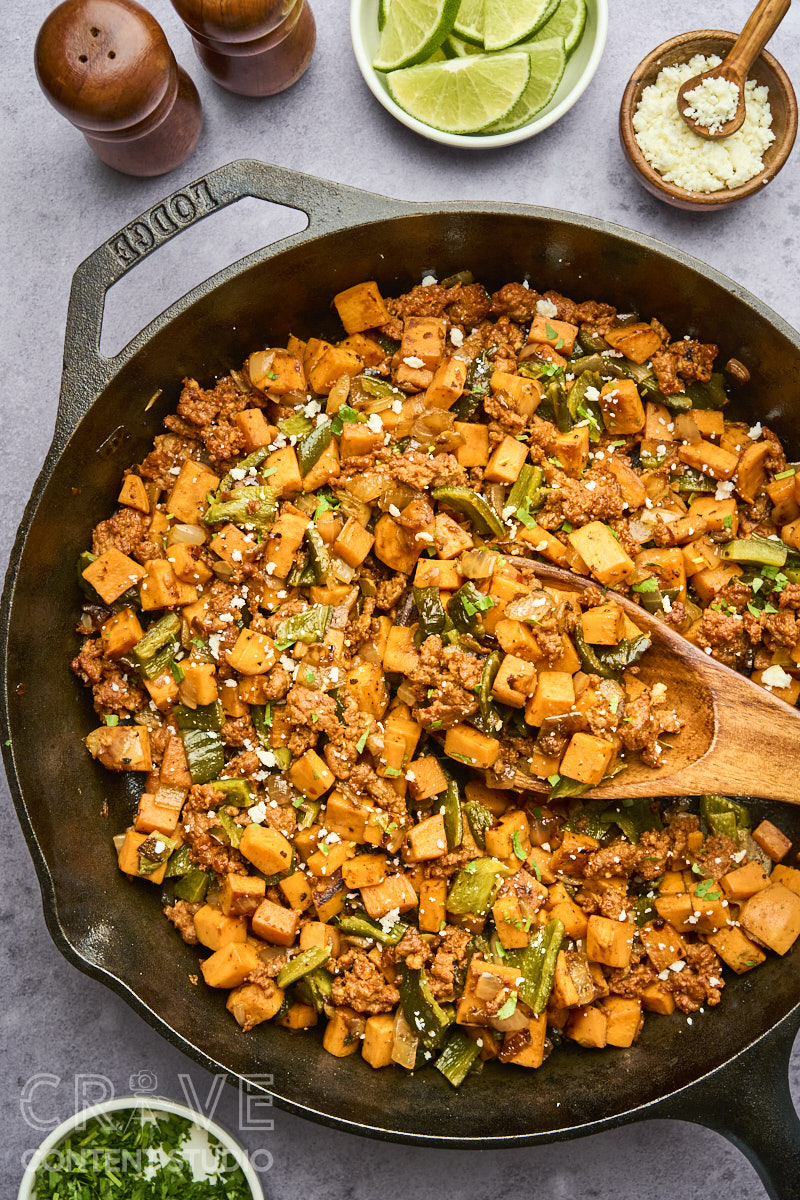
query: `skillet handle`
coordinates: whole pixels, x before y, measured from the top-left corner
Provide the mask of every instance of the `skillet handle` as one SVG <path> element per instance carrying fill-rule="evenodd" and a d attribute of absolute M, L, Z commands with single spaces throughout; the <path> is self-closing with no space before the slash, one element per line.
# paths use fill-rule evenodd
<path fill-rule="evenodd" d="M 723 1135 L 747 1156 L 758 1174 L 771 1200 L 796 1200 L 800 1192 L 800 1123 L 789 1088 L 788 1067 L 794 1041 L 800 1025 L 800 1008 L 797 1008 L 754 1047 L 740 1054 L 725 1066 L 659 1106 L 658 1116 L 700 1124 Z"/>
<path fill-rule="evenodd" d="M 112 359 L 100 354 L 100 340 L 106 291 L 132 268 L 167 241 L 204 218 L 245 197 L 258 198 L 305 212 L 309 218 L 309 228 L 286 240 L 287 245 L 348 226 L 398 215 L 406 206 L 388 198 L 254 160 L 238 160 L 218 168 L 172 193 L 118 231 L 83 261 L 73 277 L 66 324 L 64 362 L 58 422 L 64 432 L 71 430 L 103 387 L 135 349 L 142 333 Z M 240 261 L 244 266 L 259 260 L 260 250 Z"/>

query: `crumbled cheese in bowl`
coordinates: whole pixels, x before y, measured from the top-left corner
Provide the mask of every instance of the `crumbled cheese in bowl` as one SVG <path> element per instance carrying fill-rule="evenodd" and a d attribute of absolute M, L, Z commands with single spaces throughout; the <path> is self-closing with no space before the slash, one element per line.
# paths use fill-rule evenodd
<path fill-rule="evenodd" d="M 678 110 L 677 95 L 682 83 L 719 65 L 722 60 L 717 56 L 695 55 L 689 62 L 664 68 L 653 83 L 645 89 L 632 119 L 637 144 L 648 163 L 668 182 L 689 191 L 709 193 L 741 186 L 763 170 L 763 155 L 774 140 L 768 89 L 749 79 L 745 86 L 746 117 L 742 127 L 729 137 L 711 141 L 697 134 L 686 125 Z"/>
<path fill-rule="evenodd" d="M 688 104 L 683 110 L 684 114 L 710 133 L 715 133 L 735 117 L 739 101 L 740 89 L 738 85 L 719 76 L 711 76 L 701 81 L 695 88 L 683 95 Z"/>

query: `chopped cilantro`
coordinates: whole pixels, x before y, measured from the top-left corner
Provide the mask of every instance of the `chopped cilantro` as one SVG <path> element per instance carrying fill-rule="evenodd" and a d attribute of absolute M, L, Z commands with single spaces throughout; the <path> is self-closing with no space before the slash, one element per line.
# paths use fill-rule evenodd
<path fill-rule="evenodd" d="M 305 679 L 306 683 L 311 684 L 316 683 L 316 676 L 315 672 L 311 669 L 306 669 L 305 674 Z"/>
<path fill-rule="evenodd" d="M 547 782 L 551 784 L 553 787 L 560 781 L 561 777 L 558 773 L 556 773 L 547 777 Z"/>
<path fill-rule="evenodd" d="M 541 883 L 542 881 L 542 877 L 540 868 L 535 858 L 532 858 L 531 866 L 532 865 L 538 882 Z"/>
<path fill-rule="evenodd" d="M 733 518 L 732 514 L 727 514 L 723 519 L 722 523 L 722 527 L 726 529 L 732 529 Z"/>
<path fill-rule="evenodd" d="M 530 516 L 526 506 L 517 508 L 515 515 L 518 520 L 528 529 L 535 527 L 536 523 L 533 517 Z"/>
<path fill-rule="evenodd" d="M 707 899 L 713 901 L 721 898 L 721 891 L 713 890 L 716 886 L 716 882 L 712 879 L 705 879 L 696 885 L 695 890 L 695 895 L 702 899 Z"/>
<path fill-rule="evenodd" d="M 564 521 L 561 526 L 561 530 L 566 533 L 571 533 L 574 527 L 570 522 Z"/>
<path fill-rule="evenodd" d="M 791 467 L 781 472 L 774 475 L 774 480 L 778 480 L 792 476 L 795 474 L 795 467 Z"/>
<path fill-rule="evenodd" d="M 543 815 L 541 810 L 538 806 L 534 806 L 532 810 L 535 817 L 539 820 L 543 820 Z"/>
<path fill-rule="evenodd" d="M 431 722 L 430 729 L 437 729 L 441 728 L 442 724 L 442 720 L 438 720 Z"/>
<path fill-rule="evenodd" d="M 632 591 L 639 593 L 651 593 L 658 590 L 658 585 L 656 580 L 651 577 L 640 582 L 640 583 L 632 585 Z"/>
<path fill-rule="evenodd" d="M 517 992 L 514 991 L 498 1011 L 497 1017 L 502 1020 L 506 1019 L 512 1016 L 516 1009 L 517 1005 Z"/>
<path fill-rule="evenodd" d="M 754 604 L 750 602 L 747 603 L 747 608 L 751 615 L 757 618 L 761 614 L 763 610 L 758 607 Z"/>
<path fill-rule="evenodd" d="M 170 664 L 170 670 L 174 680 L 178 685 L 185 679 L 185 673 L 180 665 L 173 660 Z"/>
<path fill-rule="evenodd" d="M 119 721 L 119 716 L 116 714 L 109 714 L 104 717 L 105 724 L 110 727 L 118 726 Z M 5 744 L 10 746 L 10 741 Z"/>
<path fill-rule="evenodd" d="M 365 730 L 364 732 L 358 740 L 356 744 L 356 748 L 358 753 L 362 753 L 365 747 L 367 741 L 368 735 L 368 730 Z"/>
<path fill-rule="evenodd" d="M 398 777 L 402 774 L 401 770 L 395 767 L 390 766 L 385 768 L 385 775 L 388 777 Z"/>
<path fill-rule="evenodd" d="M 516 857 L 521 861 L 525 861 L 527 855 L 522 846 L 521 837 L 519 830 L 515 830 L 512 835 L 512 841 L 513 851 Z"/>
<path fill-rule="evenodd" d="M 477 869 L 475 862 L 473 861 L 464 864 L 463 871 L 468 874 L 473 874 Z"/>
<path fill-rule="evenodd" d="M 545 330 L 547 338 L 553 340 L 557 339 L 558 335 L 555 329 L 547 321 L 545 324 Z"/>
<path fill-rule="evenodd" d="M 266 370 L 266 376 L 272 380 L 277 380 L 279 377 L 278 373 L 274 372 L 271 370 Z"/>
<path fill-rule="evenodd" d="M 463 762 L 471 765 L 474 763 L 474 759 L 470 756 L 464 755 L 457 753 L 453 753 L 449 756 Z"/>

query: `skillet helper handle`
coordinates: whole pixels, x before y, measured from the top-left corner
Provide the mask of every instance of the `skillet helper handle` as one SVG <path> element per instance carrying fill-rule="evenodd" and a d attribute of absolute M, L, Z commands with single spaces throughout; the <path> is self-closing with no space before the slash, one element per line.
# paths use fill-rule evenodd
<path fill-rule="evenodd" d="M 767 1035 L 756 1047 L 739 1055 L 720 1070 L 658 1107 L 658 1116 L 700 1124 L 723 1135 L 746 1155 L 759 1175 L 770 1200 L 796 1200 L 800 1192 L 800 1122 L 789 1088 L 788 1067 L 794 1041 L 800 1025 L 800 1011 L 795 1010 Z"/>
<path fill-rule="evenodd" d="M 58 423 L 70 431 L 105 385 L 136 348 L 140 335 L 114 358 L 107 358 L 99 351 L 106 292 L 129 271 L 167 241 L 208 216 L 245 197 L 253 197 L 305 212 L 309 219 L 308 229 L 286 240 L 290 244 L 352 225 L 398 215 L 405 207 L 401 202 L 254 160 L 237 160 L 214 170 L 179 189 L 148 209 L 101 245 L 79 265 L 73 278 L 66 323 L 64 365 Z M 248 257 L 248 263 L 258 260 L 259 251 Z"/>

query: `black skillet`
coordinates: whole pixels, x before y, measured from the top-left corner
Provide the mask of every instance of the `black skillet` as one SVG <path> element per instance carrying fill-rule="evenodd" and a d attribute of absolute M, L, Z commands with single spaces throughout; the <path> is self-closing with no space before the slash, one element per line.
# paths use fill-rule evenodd
<path fill-rule="evenodd" d="M 299 1036 L 269 1024 L 243 1036 L 223 1008 L 224 994 L 189 984 L 198 956 L 172 933 L 160 915 L 157 890 L 130 882 L 117 870 L 110 836 L 127 825 L 134 801 L 131 785 L 92 763 L 79 739 L 95 724 L 85 692 L 68 672 L 78 603 L 74 565 L 98 518 L 113 509 L 122 468 L 142 457 L 176 399 L 181 378 L 190 374 L 207 384 L 257 347 L 338 328 L 329 303 L 335 291 L 372 277 L 390 294 L 406 289 L 431 270 L 441 277 L 466 267 L 491 287 L 529 275 L 536 285 L 658 316 L 676 333 L 694 333 L 721 344 L 721 362 L 733 353 L 751 369 L 747 415 L 768 421 L 798 458 L 800 339 L 778 316 L 728 279 L 684 254 L 637 233 L 560 211 L 496 204 L 409 205 L 249 160 L 224 166 L 166 198 L 95 251 L 76 271 L 68 313 L 63 381 L 53 444 L 27 507 L 11 557 L 2 604 L 4 756 L 12 793 L 39 877 L 49 931 L 66 958 L 122 995 L 149 1023 L 204 1066 L 244 1079 L 272 1075 L 271 1094 L 286 1109 L 352 1132 L 439 1147 L 519 1146 L 576 1137 L 640 1119 L 671 1118 L 698 1122 L 722 1133 L 748 1154 L 773 1198 L 796 1200 L 800 1193 L 800 1126 L 788 1090 L 787 1063 L 800 1020 L 800 948 L 770 960 L 751 975 L 729 979 L 719 1012 L 649 1019 L 635 1048 L 595 1053 L 567 1044 L 536 1073 L 489 1066 L 456 1094 L 437 1072 L 374 1071 L 358 1057 L 339 1060 L 324 1053 L 316 1033 Z M 112 360 L 100 357 L 99 339 L 105 293 L 129 268 L 181 229 L 247 195 L 303 210 L 311 218 L 308 230 L 240 260 L 170 307 Z M 769 815 L 800 843 L 800 807 L 754 802 L 753 816 Z"/>

